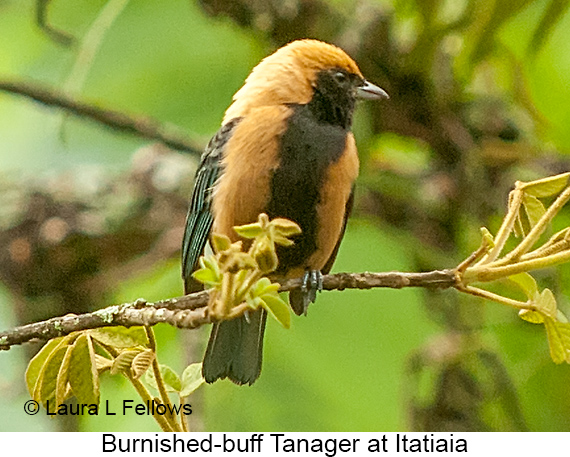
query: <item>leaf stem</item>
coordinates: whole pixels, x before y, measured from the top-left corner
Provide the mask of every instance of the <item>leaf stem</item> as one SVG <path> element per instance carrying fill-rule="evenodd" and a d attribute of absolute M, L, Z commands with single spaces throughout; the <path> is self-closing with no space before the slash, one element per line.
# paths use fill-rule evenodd
<path fill-rule="evenodd" d="M 174 410 L 167 392 L 161 372 L 157 357 L 156 348 L 156 340 L 152 328 L 148 326 L 145 326 L 145 331 L 149 341 L 149 346 L 155 355 L 152 362 L 152 367 L 155 379 L 162 403 L 166 406 L 168 410 L 165 416 L 174 431 L 182 431 L 182 427 L 177 422 L 172 412 Z"/>
<path fill-rule="evenodd" d="M 544 268 L 556 265 L 570 260 L 570 250 L 567 250 L 543 257 L 518 262 L 507 265 L 501 265 L 501 260 L 484 266 L 477 266 L 467 269 L 461 279 L 466 283 L 477 282 L 488 282 L 506 277 L 523 272 Z"/>
<path fill-rule="evenodd" d="M 148 403 L 149 405 L 156 401 L 154 399 L 150 393 L 141 381 L 135 378 L 129 370 L 122 372 L 124 375 L 131 383 L 143 401 Z M 171 424 L 162 416 L 155 412 L 153 417 L 163 431 L 168 432 L 179 431 L 172 428 Z M 102 346 L 107 350 L 112 357 L 115 358 L 120 354 L 114 347 L 98 342 Z"/>
<path fill-rule="evenodd" d="M 517 181 L 515 190 L 512 191 L 509 195 L 509 202 L 507 215 L 505 217 L 501 226 L 498 231 L 494 241 L 495 245 L 489 252 L 477 265 L 484 265 L 495 261 L 500 254 L 513 229 L 523 198 L 523 191 L 518 188 L 519 182 Z"/>
<path fill-rule="evenodd" d="M 483 298 L 497 302 L 501 304 L 516 308 L 516 309 L 535 310 L 535 307 L 527 302 L 524 302 L 512 299 L 490 292 L 486 290 L 470 286 L 457 286 L 457 290 L 482 298 Z"/>
<path fill-rule="evenodd" d="M 502 264 L 509 263 L 520 258 L 524 254 L 529 251 L 544 231 L 554 217 L 568 201 L 570 198 L 570 186 L 563 191 L 549 207 L 547 210 L 518 246 L 505 256 L 500 262 Z"/>

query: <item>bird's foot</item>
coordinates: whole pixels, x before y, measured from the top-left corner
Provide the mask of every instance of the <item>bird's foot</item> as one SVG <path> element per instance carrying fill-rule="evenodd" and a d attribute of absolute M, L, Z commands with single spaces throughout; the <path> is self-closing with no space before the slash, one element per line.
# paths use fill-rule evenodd
<path fill-rule="evenodd" d="M 303 277 L 303 283 L 301 289 L 303 296 L 303 314 L 307 316 L 307 312 L 309 304 L 315 302 L 317 292 L 321 292 L 323 289 L 323 277 L 322 273 L 318 270 L 310 270 L 306 271 Z"/>

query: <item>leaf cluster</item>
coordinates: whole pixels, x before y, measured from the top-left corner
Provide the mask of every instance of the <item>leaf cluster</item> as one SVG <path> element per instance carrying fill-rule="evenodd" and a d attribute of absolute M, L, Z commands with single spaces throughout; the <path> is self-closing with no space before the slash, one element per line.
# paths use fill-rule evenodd
<path fill-rule="evenodd" d="M 508 212 L 495 238 L 486 228 L 482 228 L 482 240 L 481 247 L 457 269 L 458 279 L 460 283 L 459 290 L 519 309 L 519 316 L 528 322 L 545 325 L 551 356 L 555 363 L 570 362 L 570 325 L 567 318 L 558 308 L 555 296 L 551 290 L 546 288 L 541 291 L 536 281 L 529 271 L 556 265 L 570 260 L 570 226 L 560 230 L 541 244 L 541 237 L 557 214 L 570 198 L 569 173 L 558 175 L 530 182 L 517 182 L 514 189 L 509 196 Z M 473 282 L 489 282 L 506 277 L 526 295 L 526 301 L 517 300 L 469 285 Z M 500 256 L 511 234 L 520 239 L 519 243 L 507 253 Z M 547 209 L 541 199 L 556 197 Z"/>
<path fill-rule="evenodd" d="M 219 320 L 234 318 L 249 310 L 264 309 L 286 328 L 290 327 L 290 314 L 288 305 L 279 295 L 279 283 L 273 283 L 265 276 L 275 271 L 278 265 L 276 246 L 289 246 L 294 243 L 290 238 L 300 233 L 300 227 L 289 219 L 277 218 L 270 221 L 267 214 L 261 213 L 256 223 L 233 227 L 237 234 L 243 239 L 233 243 L 226 235 L 213 234 L 211 241 L 214 254 L 201 257 L 199 261 L 200 268 L 193 273 L 193 277 L 210 289 L 209 311 L 211 316 Z M 244 252 L 244 240 L 250 248 Z"/>
<path fill-rule="evenodd" d="M 68 335 L 50 340 L 29 363 L 26 373 L 26 383 L 32 399 L 46 407 L 50 402 L 57 407 L 74 396 L 80 404 L 99 405 L 100 397 L 100 375 L 108 371 L 111 375 L 122 374 L 131 382 L 143 400 L 169 406 L 170 402 L 166 392 L 177 392 L 181 401 L 202 385 L 201 364 L 197 363 L 189 365 L 180 377 L 170 367 L 158 363 L 153 333 L 150 328 L 136 327 L 107 327 L 97 329 L 75 332 Z M 161 416 L 155 413 L 155 418 L 163 430 L 182 431 L 185 427 L 184 421 L 178 422 L 172 414 Z M 140 379 L 144 376 L 145 384 L 157 391 L 160 397 L 153 397 Z"/>

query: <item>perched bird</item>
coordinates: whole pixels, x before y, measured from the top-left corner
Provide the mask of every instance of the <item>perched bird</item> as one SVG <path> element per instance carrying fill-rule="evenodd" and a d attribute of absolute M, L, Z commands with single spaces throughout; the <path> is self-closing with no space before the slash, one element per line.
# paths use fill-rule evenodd
<path fill-rule="evenodd" d="M 221 128 L 210 141 L 203 154 L 197 172 L 183 242 L 183 274 L 186 294 L 202 288 L 191 276 L 211 232 L 224 234 L 234 241 L 239 239 L 232 227 L 257 221 L 258 215 L 264 211 L 270 218 L 281 217 L 295 221 L 303 232 L 293 238 L 294 244 L 289 247 L 277 247 L 279 263 L 275 276 L 285 278 L 304 276 L 304 289 L 290 293 L 290 304 L 297 314 L 305 313 L 309 302 L 314 300 L 317 290 L 322 287 L 321 274 L 329 272 L 335 259 L 353 202 L 353 185 L 358 173 L 359 163 L 354 137 L 350 129 L 356 100 L 388 98 L 385 91 L 365 80 L 355 62 L 341 48 L 316 40 L 306 39 L 289 43 L 261 61 L 252 71 L 226 111 Z M 245 317 L 214 324 L 203 362 L 203 376 L 208 383 L 227 377 L 237 384 L 252 384 L 260 375 L 266 312 L 260 309 Z"/>

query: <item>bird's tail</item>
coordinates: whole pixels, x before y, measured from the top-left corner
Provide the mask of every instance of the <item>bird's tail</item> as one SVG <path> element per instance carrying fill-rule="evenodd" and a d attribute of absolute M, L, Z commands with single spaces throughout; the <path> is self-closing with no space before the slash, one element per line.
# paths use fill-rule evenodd
<path fill-rule="evenodd" d="M 238 385 L 247 384 L 253 384 L 260 374 L 262 361 L 263 339 L 267 314 L 265 310 L 261 309 L 250 313 L 247 320 L 245 316 L 215 324 L 212 330 L 204 358 L 202 370 L 203 376 L 208 383 L 212 383 L 218 379 L 228 378 Z"/>

